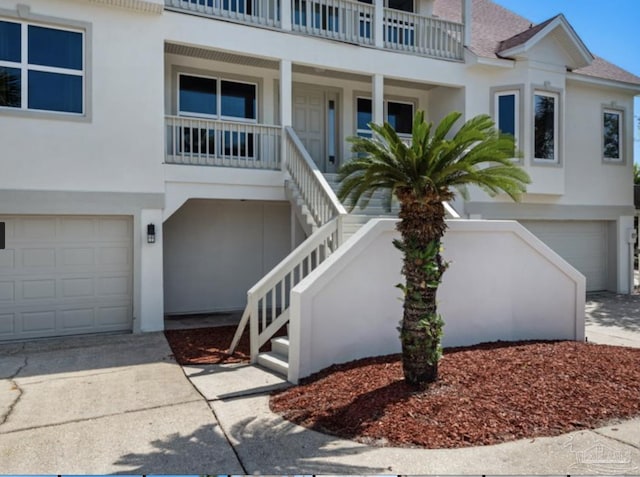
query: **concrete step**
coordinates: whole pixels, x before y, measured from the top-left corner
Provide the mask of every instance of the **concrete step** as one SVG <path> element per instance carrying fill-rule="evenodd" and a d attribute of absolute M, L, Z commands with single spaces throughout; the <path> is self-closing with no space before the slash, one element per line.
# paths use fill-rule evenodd
<path fill-rule="evenodd" d="M 271 370 L 278 374 L 285 376 L 288 376 L 288 369 L 289 367 L 287 359 L 283 356 L 272 351 L 271 352 L 261 353 L 258 355 L 257 362 L 260 366 Z"/>
<path fill-rule="evenodd" d="M 287 359 L 289 354 L 289 341 L 288 337 L 278 337 L 271 340 L 272 352 L 273 352 Z"/>

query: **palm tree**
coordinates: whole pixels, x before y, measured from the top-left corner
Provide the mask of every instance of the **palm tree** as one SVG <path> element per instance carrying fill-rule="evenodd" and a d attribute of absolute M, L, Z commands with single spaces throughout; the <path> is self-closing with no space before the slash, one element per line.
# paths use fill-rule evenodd
<path fill-rule="evenodd" d="M 466 197 L 466 184 L 476 185 L 493 195 L 503 191 L 514 200 L 518 200 L 530 181 L 528 175 L 512 160 L 515 149 L 513 136 L 498 134 L 489 115 L 481 115 L 467 121 L 450 140 L 446 138 L 461 115 L 456 111 L 445 117 L 437 127 L 425 122 L 423 110 L 414 115 L 411 145 L 405 144 L 387 122 L 383 125 L 369 124 L 374 134 L 372 138 L 356 137 L 348 138 L 357 157 L 343 165 L 339 173 L 340 187 L 338 195 L 342 201 L 350 197 L 352 204 L 360 203 L 363 208 L 378 189 L 384 191 L 389 205 L 394 194 L 400 204 L 398 228 L 402 239 L 394 241 L 394 245 L 403 252 L 403 265 L 404 285 L 398 285 L 404 292 L 404 309 L 400 329 L 403 369 L 406 382 L 414 386 L 437 380 L 437 365 L 442 353 L 441 340 L 444 323 L 436 308 L 436 293 L 447 265 L 441 255 L 441 240 L 446 229 L 444 201 L 452 200 L 455 188 Z"/>

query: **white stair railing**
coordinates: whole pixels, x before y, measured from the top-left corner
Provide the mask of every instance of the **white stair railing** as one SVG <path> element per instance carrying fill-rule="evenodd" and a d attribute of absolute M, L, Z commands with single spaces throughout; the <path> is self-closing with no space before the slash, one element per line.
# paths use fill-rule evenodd
<path fill-rule="evenodd" d="M 247 305 L 233 339 L 228 353 L 233 353 L 248 322 L 250 321 L 250 348 L 251 362 L 255 362 L 261 346 L 274 336 L 276 332 L 289 321 L 289 291 L 314 270 L 336 250 L 339 244 L 339 225 L 340 217 L 335 217 L 318 230 L 293 251 L 247 292 Z"/>
<path fill-rule="evenodd" d="M 348 213 L 335 194 L 323 174 L 319 169 L 294 131 L 291 127 L 285 127 L 284 137 L 285 145 L 285 168 L 291 177 L 306 205 L 313 219 L 318 227 L 322 226 L 334 217 Z"/>

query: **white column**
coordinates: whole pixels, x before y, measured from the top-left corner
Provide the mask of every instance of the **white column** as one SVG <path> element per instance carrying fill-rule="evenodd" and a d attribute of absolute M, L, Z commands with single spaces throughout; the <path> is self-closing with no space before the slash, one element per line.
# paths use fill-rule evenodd
<path fill-rule="evenodd" d="M 280 60 L 280 110 L 281 126 L 292 126 L 292 62 L 289 60 Z"/>
<path fill-rule="evenodd" d="M 384 5 L 383 0 L 374 0 L 374 46 L 381 48 L 384 46 L 384 41 L 383 32 L 384 26 L 383 22 L 384 16 Z"/>
<path fill-rule="evenodd" d="M 282 170 L 286 170 L 286 147 L 287 149 L 286 134 L 283 127 L 292 126 L 293 121 L 292 118 L 292 61 L 282 59 L 280 63 L 280 120 L 282 128 L 281 145 L 281 166 Z"/>
<path fill-rule="evenodd" d="M 286 31 L 292 31 L 292 24 L 291 20 L 292 14 L 291 6 L 292 0 L 280 0 L 281 28 Z"/>
<path fill-rule="evenodd" d="M 139 321 L 135 331 L 159 331 L 164 329 L 164 302 L 163 279 L 163 230 L 162 209 L 143 209 L 140 214 L 139 231 L 139 239 L 140 261 L 140 296 L 138 314 Z M 153 224 L 155 229 L 155 243 L 148 243 L 147 228 L 149 224 Z"/>
<path fill-rule="evenodd" d="M 625 294 L 633 292 L 633 254 L 634 242 L 631 235 L 634 225 L 633 216 L 620 216 L 617 221 L 617 234 L 618 238 L 617 243 L 618 254 L 617 279 L 617 292 Z"/>
<path fill-rule="evenodd" d="M 372 78 L 372 122 L 376 124 L 383 124 L 384 120 L 384 76 L 376 73 Z"/>
<path fill-rule="evenodd" d="M 472 22 L 472 0 L 461 0 L 462 4 L 462 20 L 464 27 L 464 35 L 463 42 L 464 46 L 470 46 L 471 42 Z"/>

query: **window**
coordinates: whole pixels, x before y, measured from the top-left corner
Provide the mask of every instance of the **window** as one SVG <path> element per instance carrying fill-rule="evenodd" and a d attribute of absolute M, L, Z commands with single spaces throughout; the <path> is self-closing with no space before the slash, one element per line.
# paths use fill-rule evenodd
<path fill-rule="evenodd" d="M 505 91 L 499 91 L 494 94 L 494 102 L 493 109 L 496 128 L 503 134 L 511 135 L 514 138 L 516 150 L 520 144 L 520 90 L 507 90 Z M 517 155 L 514 150 L 514 157 Z"/>
<path fill-rule="evenodd" d="M 9 108 L 16 110 L 45 111 L 80 115 L 85 113 L 84 98 L 85 82 L 84 31 L 49 27 L 23 22 L 0 20 L 0 109 Z"/>
<path fill-rule="evenodd" d="M 622 148 L 622 123 L 623 125 L 622 111 L 617 110 L 605 109 L 603 113 L 603 159 L 606 161 L 623 161 Z"/>
<path fill-rule="evenodd" d="M 257 118 L 257 84 L 240 82 L 202 76 L 179 74 L 178 109 L 180 115 L 207 117 L 213 119 L 227 119 L 256 122 Z"/>
<path fill-rule="evenodd" d="M 542 161 L 558 162 L 559 111 L 558 106 L 558 94 L 546 92 L 536 92 L 534 95 L 534 159 Z"/>
<path fill-rule="evenodd" d="M 412 133 L 412 129 L 414 110 L 414 104 L 410 102 L 389 101 L 385 101 L 385 107 L 384 120 L 390 124 L 402 138 L 410 138 Z M 364 137 L 371 137 L 371 131 L 368 126 L 372 119 L 372 100 L 368 98 L 357 97 L 357 124 L 356 135 Z"/>
<path fill-rule="evenodd" d="M 241 82 L 212 77 L 183 74 L 178 74 L 178 111 L 180 116 L 190 116 L 215 120 L 256 123 L 257 119 L 257 84 Z M 222 125 L 218 126 L 214 123 L 209 127 L 183 127 L 178 140 L 180 151 L 193 154 L 254 158 L 256 135 L 240 128 L 231 128 Z"/>

